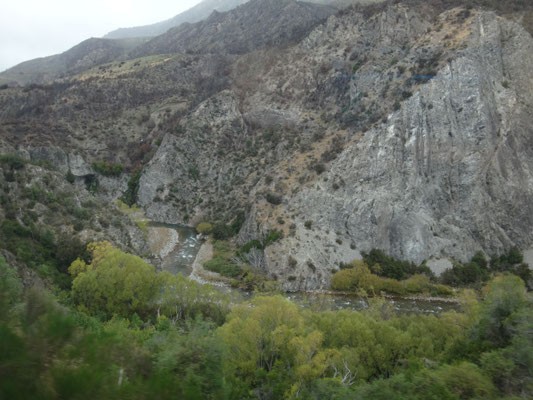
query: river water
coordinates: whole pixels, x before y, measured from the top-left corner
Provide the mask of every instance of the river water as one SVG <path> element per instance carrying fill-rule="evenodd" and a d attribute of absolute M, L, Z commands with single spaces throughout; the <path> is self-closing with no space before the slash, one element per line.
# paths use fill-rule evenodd
<path fill-rule="evenodd" d="M 153 252 L 162 258 L 161 268 L 173 274 L 181 273 L 186 276 L 190 275 L 192 271 L 192 265 L 197 254 L 202 244 L 198 239 L 194 229 L 177 225 L 151 222 L 148 226 L 148 230 L 150 239 L 149 241 Z"/>
<path fill-rule="evenodd" d="M 198 239 L 194 229 L 177 225 L 157 223 L 150 223 L 148 227 L 152 249 L 157 254 L 163 257 L 162 269 L 174 274 L 180 273 L 186 276 L 190 275 L 192 271 L 192 265 L 202 244 Z M 357 311 L 368 309 L 371 301 L 356 295 L 321 293 L 286 293 L 286 297 L 293 302 L 316 310 L 341 310 L 345 309 Z M 453 302 L 394 297 L 385 298 L 386 304 L 390 309 L 402 313 L 433 314 L 454 310 L 458 310 L 459 306 Z M 250 292 L 238 291 L 245 299 L 254 295 Z M 237 290 L 225 287 L 221 290 Z"/>

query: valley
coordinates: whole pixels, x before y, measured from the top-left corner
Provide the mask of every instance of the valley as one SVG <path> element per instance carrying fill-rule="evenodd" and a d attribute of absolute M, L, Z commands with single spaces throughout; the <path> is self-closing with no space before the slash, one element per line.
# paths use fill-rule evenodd
<path fill-rule="evenodd" d="M 152 25 L 117 29 L 103 38 L 91 38 L 61 54 L 31 60 L 0 73 L 0 399 L 170 399 L 331 400 L 525 399 L 533 396 L 533 14 L 530 1 L 456 0 L 204 0 L 184 13 Z"/>

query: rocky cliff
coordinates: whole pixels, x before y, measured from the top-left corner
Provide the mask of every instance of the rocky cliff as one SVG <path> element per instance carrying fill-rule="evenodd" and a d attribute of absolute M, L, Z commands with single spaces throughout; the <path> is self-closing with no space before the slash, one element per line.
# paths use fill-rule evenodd
<path fill-rule="evenodd" d="M 432 257 L 464 259 L 481 250 L 493 255 L 515 244 L 525 249 L 533 243 L 533 161 L 530 153 L 533 149 L 533 112 L 531 95 L 533 87 L 533 41 L 530 35 L 518 26 L 489 13 L 477 14 L 466 28 L 468 37 L 462 49 L 395 111 L 371 129 L 356 136 L 318 181 L 295 194 L 286 197 L 285 206 L 287 213 L 296 215 L 294 235 L 267 250 L 267 270 L 285 278 L 285 288 L 309 289 L 326 286 L 333 259 L 348 261 L 353 256 L 342 243 L 351 242 L 356 249 L 367 250 L 378 247 L 401 259 L 408 259 L 419 263 Z M 352 98 L 358 94 L 359 84 L 355 78 L 349 91 Z M 288 256 L 301 261 L 296 269 L 289 267 Z M 313 222 L 311 229 L 304 229 L 305 220 Z M 307 267 L 311 263 L 318 268 L 311 270 Z"/>
<path fill-rule="evenodd" d="M 125 172 L 118 178 L 101 177 L 101 198 L 116 199 L 128 186 L 129 174 L 141 169 L 137 202 L 145 208 L 147 216 L 157 221 L 190 224 L 203 220 L 229 223 L 246 218 L 238 237 L 238 244 L 264 238 L 272 229 L 283 232 L 284 238 L 266 248 L 261 271 L 282 282 L 286 290 L 326 288 L 332 272 L 371 248 L 380 248 L 397 257 L 418 262 L 430 259 L 467 258 L 480 249 L 490 255 L 517 245 L 525 250 L 533 244 L 532 215 L 533 194 L 532 169 L 533 38 L 521 25 L 485 9 L 454 7 L 458 1 L 422 2 L 415 0 L 352 7 L 336 12 L 330 8 L 290 1 L 274 0 L 261 2 L 253 1 L 228 13 L 212 15 L 208 20 L 169 32 L 146 44 L 138 58 L 112 62 L 89 69 L 49 85 L 0 90 L 0 150 L 51 163 L 63 173 L 70 170 L 78 180 L 97 175 L 90 165 L 96 160 L 124 164 Z"/>

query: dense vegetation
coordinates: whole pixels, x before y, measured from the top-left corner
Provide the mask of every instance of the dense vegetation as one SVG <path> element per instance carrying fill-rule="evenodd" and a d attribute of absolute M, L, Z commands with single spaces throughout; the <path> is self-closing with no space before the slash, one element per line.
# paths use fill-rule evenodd
<path fill-rule="evenodd" d="M 533 274 L 528 265 L 524 263 L 524 258 L 522 253 L 516 248 L 512 248 L 508 252 L 501 255 L 492 257 L 489 262 L 482 253 L 478 253 L 467 263 L 455 262 L 452 268 L 444 272 L 440 279 L 445 284 L 457 286 L 471 286 L 478 287 L 489 280 L 491 274 L 501 272 L 508 272 L 519 276 L 531 290 L 533 282 Z"/>
<path fill-rule="evenodd" d="M 140 259 L 102 242 L 89 245 L 89 260 L 76 260 L 69 268 L 74 280 L 71 291 L 62 293 L 61 303 L 43 290 L 22 288 L 16 272 L 0 257 L 0 398 L 65 399 L 167 399 L 466 399 L 528 398 L 533 395 L 533 305 L 520 278 L 511 274 L 497 275 L 478 293 L 468 289 L 463 296 L 463 311 L 431 315 L 396 315 L 381 299 L 375 299 L 367 311 L 316 311 L 301 308 L 280 296 L 259 297 L 243 302 L 178 276 L 155 272 L 154 268 Z"/>
<path fill-rule="evenodd" d="M 355 261 L 350 266 L 334 274 L 332 278 L 331 285 L 332 289 L 336 290 L 357 292 L 362 291 L 367 294 L 374 295 L 378 295 L 382 292 L 398 295 L 420 294 L 424 294 L 436 296 L 447 296 L 452 294 L 452 290 L 444 285 L 439 285 L 431 283 L 428 276 L 421 274 L 411 275 L 409 278 L 402 280 L 392 278 L 382 277 L 376 274 L 372 273 L 367 264 L 363 261 Z M 374 265 L 374 269 L 378 268 Z"/>
<path fill-rule="evenodd" d="M 14 265 L 27 267 L 29 280 L 40 279 L 61 289 L 69 290 L 72 280 L 68 273 L 69 265 L 79 257 L 88 260 L 86 246 L 88 241 L 104 237 L 123 243 L 127 241 L 128 229 L 134 229 L 133 221 L 113 204 L 91 195 L 81 185 L 72 183 L 65 179 L 65 175 L 48 165 L 36 165 L 14 156 L 0 156 L 0 254 L 7 254 Z"/>
<path fill-rule="evenodd" d="M 120 164 L 117 164 L 105 161 L 98 161 L 91 164 L 92 168 L 97 172 L 105 176 L 120 176 L 124 169 L 124 166 Z"/>
<path fill-rule="evenodd" d="M 413 275 L 420 274 L 424 274 L 432 278 L 433 275 L 430 269 L 424 264 L 418 266 L 413 262 L 398 260 L 393 257 L 386 255 L 384 251 L 378 249 L 374 249 L 367 253 L 363 253 L 363 260 L 370 268 L 372 272 L 382 277 L 391 278 L 399 280 L 407 279 Z"/>
<path fill-rule="evenodd" d="M 367 253 L 363 253 L 363 261 L 355 261 L 350 264 L 341 266 L 341 270 L 332 277 L 331 286 L 334 290 L 357 292 L 363 291 L 364 293 L 374 295 L 382 292 L 398 295 L 418 294 L 433 295 L 452 295 L 452 290 L 447 286 L 458 287 L 470 287 L 479 289 L 482 285 L 486 284 L 495 273 L 510 273 L 519 277 L 525 282 L 527 288 L 531 290 L 533 286 L 533 272 L 524 261 L 523 255 L 516 247 L 501 255 L 492 257 L 489 263 L 481 251 L 475 254 L 469 262 L 463 263 L 454 260 L 452 268 L 446 270 L 438 279 L 427 266 L 424 262 L 419 266 L 411 262 L 401 261 L 387 255 L 383 251 L 375 249 Z"/>

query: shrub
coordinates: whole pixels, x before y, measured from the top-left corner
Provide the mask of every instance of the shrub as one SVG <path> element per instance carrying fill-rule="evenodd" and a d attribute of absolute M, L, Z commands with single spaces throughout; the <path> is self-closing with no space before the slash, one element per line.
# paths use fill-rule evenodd
<path fill-rule="evenodd" d="M 128 182 L 128 187 L 121 198 L 124 203 L 131 207 L 137 202 L 140 179 L 143 171 L 139 169 L 133 173 Z"/>
<path fill-rule="evenodd" d="M 429 279 L 426 275 L 417 274 L 419 275 L 414 275 L 404 281 L 404 285 L 407 292 L 412 293 L 420 293 L 428 290 L 431 285 Z"/>
<path fill-rule="evenodd" d="M 120 176 L 124 169 L 124 166 L 121 164 L 117 164 L 105 161 L 98 161 L 100 162 L 95 162 L 91 164 L 92 168 L 97 172 L 105 176 Z"/>
<path fill-rule="evenodd" d="M 266 199 L 270 204 L 277 205 L 281 204 L 282 200 L 282 198 L 280 195 L 272 193 L 268 193 L 266 196 Z"/>
<path fill-rule="evenodd" d="M 267 247 L 273 243 L 283 238 L 283 233 L 280 231 L 271 231 L 267 236 L 265 239 L 264 244 L 265 249 Z"/>
<path fill-rule="evenodd" d="M 233 235 L 232 230 L 230 226 L 224 223 L 218 223 L 213 226 L 212 230 L 213 238 L 217 240 L 223 240 L 227 239 Z"/>
<path fill-rule="evenodd" d="M 363 253 L 363 259 L 368 266 L 379 276 L 397 279 L 399 280 L 406 279 L 415 274 L 424 274 L 430 277 L 434 276 L 429 267 L 423 264 L 419 266 L 409 261 L 401 261 L 387 255 L 382 250 L 374 249 L 367 253 Z M 374 266 L 379 264 L 379 272 Z"/>
<path fill-rule="evenodd" d="M 257 248 L 255 249 L 263 250 L 264 249 L 263 244 L 259 241 L 257 240 L 253 240 L 243 245 L 240 250 L 240 253 L 249 253 L 252 248 Z"/>
<path fill-rule="evenodd" d="M 1 155 L 0 158 L 0 163 L 5 164 L 12 170 L 18 170 L 24 168 L 26 161 L 20 157 L 15 155 Z"/>
<path fill-rule="evenodd" d="M 218 273 L 221 275 L 232 278 L 239 276 L 242 272 L 241 268 L 237 265 L 221 257 L 216 257 L 204 263 L 204 266 L 207 270 Z"/>
<path fill-rule="evenodd" d="M 75 177 L 71 171 L 70 168 L 65 177 L 68 182 L 72 184 L 75 182 Z"/>
<path fill-rule="evenodd" d="M 98 178 L 97 177 L 93 175 L 90 175 L 85 177 L 85 184 L 86 188 L 89 192 L 94 194 L 98 190 L 99 184 Z"/>
<path fill-rule="evenodd" d="M 189 167 L 188 172 L 191 179 L 195 180 L 195 181 L 199 179 L 200 175 L 200 173 L 197 167 Z"/>
<path fill-rule="evenodd" d="M 199 223 L 195 230 L 199 233 L 208 235 L 209 234 L 212 232 L 213 228 L 213 227 L 210 223 L 205 222 Z"/>
<path fill-rule="evenodd" d="M 291 256 L 289 256 L 288 261 L 288 263 L 291 268 L 295 268 L 297 265 L 297 260 Z"/>
<path fill-rule="evenodd" d="M 304 225 L 306 229 L 312 229 L 312 221 L 308 220 L 309 221 L 305 221 Z"/>
<path fill-rule="evenodd" d="M 322 163 L 316 163 L 318 164 L 314 164 L 312 168 L 318 175 L 322 174 L 326 169 L 325 165 Z"/>
<path fill-rule="evenodd" d="M 378 294 L 383 291 L 390 294 L 405 295 L 411 293 L 429 293 L 443 295 L 453 294 L 451 290 L 441 285 L 438 286 L 431 284 L 429 278 L 425 275 L 415 275 L 406 280 L 402 281 L 390 278 L 381 277 L 373 273 L 364 261 L 355 261 L 350 264 L 351 268 L 344 268 L 334 274 L 331 281 L 331 288 L 335 290 L 348 291 L 356 291 L 361 289 L 369 293 Z"/>
<path fill-rule="evenodd" d="M 238 234 L 241 228 L 245 221 L 246 220 L 244 211 L 239 211 L 231 223 L 231 226 L 232 236 Z"/>

